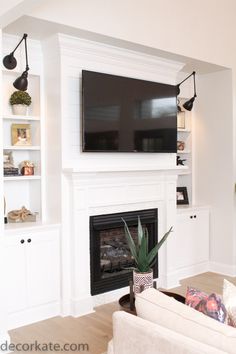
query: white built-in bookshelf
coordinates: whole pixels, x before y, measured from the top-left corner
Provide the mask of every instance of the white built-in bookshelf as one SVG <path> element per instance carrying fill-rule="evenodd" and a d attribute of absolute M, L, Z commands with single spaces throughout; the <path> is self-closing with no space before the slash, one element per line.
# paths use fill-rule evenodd
<path fill-rule="evenodd" d="M 6 213 L 12 210 L 20 209 L 23 205 L 31 211 L 37 213 L 37 224 L 42 222 L 44 217 L 43 208 L 43 172 L 44 168 L 43 153 L 43 126 L 42 103 L 41 93 L 42 87 L 40 75 L 33 74 L 29 74 L 28 81 L 29 83 L 27 92 L 29 93 L 32 99 L 32 103 L 28 108 L 27 115 L 24 116 L 12 114 L 12 108 L 9 103 L 9 99 L 12 93 L 17 90 L 13 86 L 14 80 L 21 75 L 21 72 L 6 70 L 2 69 L 2 86 L 3 90 L 2 105 L 2 129 L 3 133 L 2 142 L 2 153 L 11 151 L 14 161 L 14 167 L 19 167 L 20 163 L 26 160 L 32 161 L 35 165 L 34 171 L 34 175 L 30 176 L 3 176 L 3 193 L 6 203 Z M 30 124 L 31 145 L 23 146 L 13 145 L 11 135 L 12 124 Z"/>
<path fill-rule="evenodd" d="M 182 98 L 179 99 L 179 104 L 183 112 L 177 114 L 181 115 L 180 121 L 184 122 L 184 126 L 178 129 L 177 140 L 185 142 L 185 146 L 184 150 L 177 151 L 177 156 L 180 156 L 181 159 L 185 159 L 184 166 L 178 166 L 179 170 L 178 177 L 177 186 L 182 187 L 187 187 L 188 194 L 190 205 L 192 202 L 192 123 L 191 112 L 184 110 L 182 104 L 188 99 Z"/>

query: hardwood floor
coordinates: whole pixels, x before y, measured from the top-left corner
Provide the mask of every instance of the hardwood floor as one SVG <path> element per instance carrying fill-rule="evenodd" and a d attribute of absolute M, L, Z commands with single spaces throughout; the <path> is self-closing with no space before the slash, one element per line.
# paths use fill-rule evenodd
<path fill-rule="evenodd" d="M 10 331 L 11 340 L 14 344 L 21 343 L 32 343 L 36 341 L 39 343 L 58 343 L 63 346 L 66 343 L 88 344 L 90 350 L 79 350 L 82 352 L 92 354 L 100 354 L 106 351 L 108 341 L 112 338 L 112 315 L 114 311 L 119 310 L 119 306 L 116 302 L 111 304 L 103 305 L 96 308 L 96 312 L 79 318 L 68 317 L 64 318 L 58 317 L 36 323 L 32 325 L 23 327 Z M 188 285 L 196 287 L 208 293 L 215 292 L 222 294 L 223 279 L 226 278 L 236 285 L 236 278 L 225 277 L 221 275 L 213 273 L 205 273 L 194 277 L 185 279 L 181 282 L 181 286 L 172 290 L 184 296 Z M 26 353 L 35 353 L 35 351 L 29 351 Z M 72 351 L 67 351 L 67 353 L 76 353 Z"/>

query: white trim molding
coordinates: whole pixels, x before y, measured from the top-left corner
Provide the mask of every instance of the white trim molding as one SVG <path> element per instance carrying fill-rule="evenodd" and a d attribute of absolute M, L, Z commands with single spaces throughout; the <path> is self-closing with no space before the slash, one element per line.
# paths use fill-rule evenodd
<path fill-rule="evenodd" d="M 220 274 L 227 276 L 234 277 L 236 276 L 236 266 L 234 266 L 227 264 L 220 263 L 212 261 L 210 261 L 209 264 L 209 271 L 212 272 Z"/>

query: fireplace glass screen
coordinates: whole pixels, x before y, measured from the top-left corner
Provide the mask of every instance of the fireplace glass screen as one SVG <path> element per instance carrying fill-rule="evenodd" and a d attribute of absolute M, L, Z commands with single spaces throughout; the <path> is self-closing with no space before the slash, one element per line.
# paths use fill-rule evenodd
<path fill-rule="evenodd" d="M 149 209 L 130 212 L 103 215 L 91 216 L 90 219 L 90 254 L 91 276 L 91 291 L 92 295 L 97 294 L 127 286 L 132 278 L 132 272 L 131 268 L 135 266 L 134 260 L 129 249 L 126 239 L 122 217 L 128 225 L 128 227 L 136 245 L 138 241 L 137 225 L 139 216 L 143 227 L 147 229 L 149 237 L 149 250 L 157 243 L 157 209 Z M 154 277 L 158 277 L 158 261 L 154 267 Z"/>

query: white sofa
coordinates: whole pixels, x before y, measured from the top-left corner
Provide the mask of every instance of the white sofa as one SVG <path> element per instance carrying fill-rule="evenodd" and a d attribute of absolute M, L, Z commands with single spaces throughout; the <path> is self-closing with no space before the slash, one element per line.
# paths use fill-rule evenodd
<path fill-rule="evenodd" d="M 137 296 L 136 303 L 137 317 L 128 313 L 121 311 L 115 312 L 113 316 L 113 339 L 109 344 L 107 354 L 206 354 L 236 354 L 236 329 L 221 323 L 169 297 L 154 289 L 149 289 Z"/>

